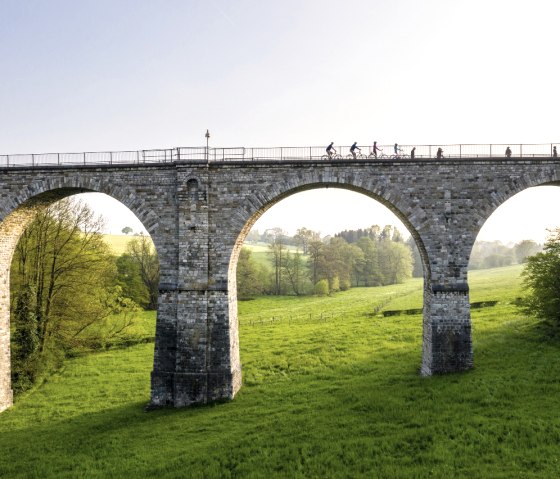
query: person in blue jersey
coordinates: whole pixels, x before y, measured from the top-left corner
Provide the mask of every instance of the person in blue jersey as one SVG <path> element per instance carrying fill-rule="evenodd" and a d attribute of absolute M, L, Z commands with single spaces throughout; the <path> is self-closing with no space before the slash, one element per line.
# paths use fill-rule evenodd
<path fill-rule="evenodd" d="M 326 149 L 327 155 L 328 153 L 329 158 L 332 158 L 332 155 L 337 153 L 336 152 L 336 151 L 332 144 L 335 142 L 331 142 Z"/>
<path fill-rule="evenodd" d="M 350 152 L 355 160 L 356 158 L 356 151 L 354 150 L 359 150 L 361 153 L 361 149 L 357 146 L 357 142 L 354 142 L 350 148 Z"/>

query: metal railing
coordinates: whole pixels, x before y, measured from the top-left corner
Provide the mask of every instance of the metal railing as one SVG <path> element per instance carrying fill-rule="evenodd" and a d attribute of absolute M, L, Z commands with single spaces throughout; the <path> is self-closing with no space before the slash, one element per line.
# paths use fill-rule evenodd
<path fill-rule="evenodd" d="M 217 162 L 238 161 L 245 162 L 290 161 L 311 161 L 345 159 L 353 160 L 349 146 L 334 146 L 338 154 L 329 159 L 324 146 L 311 146 L 307 147 L 275 147 L 271 148 L 233 147 L 226 148 L 182 147 L 175 148 L 131 151 L 103 152 L 23 154 L 0 155 L 0 168 L 11 167 L 25 167 L 94 165 L 143 164 L 179 162 Z M 436 159 L 438 148 L 443 149 L 443 160 L 448 159 L 471 159 L 506 158 L 506 148 L 511 149 L 511 159 L 526 159 L 551 158 L 556 156 L 556 147 L 560 147 L 560 143 L 551 143 L 547 144 L 465 144 L 431 145 L 398 145 L 399 153 L 395 156 L 394 145 L 381 145 L 376 160 L 396 159 L 401 160 L 410 159 L 411 150 L 415 147 L 415 159 Z M 357 151 L 357 160 L 375 160 L 371 146 L 359 145 L 361 151 Z"/>

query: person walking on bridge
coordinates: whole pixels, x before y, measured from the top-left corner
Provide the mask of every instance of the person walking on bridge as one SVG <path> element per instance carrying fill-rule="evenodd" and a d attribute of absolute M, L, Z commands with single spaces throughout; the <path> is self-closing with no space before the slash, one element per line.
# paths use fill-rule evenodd
<path fill-rule="evenodd" d="M 511 158 L 512 152 L 509 146 L 506 148 L 505 155 L 507 158 Z"/>
<path fill-rule="evenodd" d="M 356 154 L 355 150 L 357 149 L 358 150 L 361 152 L 361 149 L 357 146 L 357 142 L 354 142 L 350 148 L 350 152 L 352 155 L 354 160 L 355 158 L 356 160 Z"/>
<path fill-rule="evenodd" d="M 557 158 L 557 147 L 555 146 L 553 146 L 553 157 L 556 158 Z"/>
<path fill-rule="evenodd" d="M 416 147 L 411 148 L 410 157 L 412 160 L 415 159 L 415 153 Z"/>
<path fill-rule="evenodd" d="M 437 151 L 437 153 L 436 158 L 438 159 L 442 159 L 443 157 L 443 151 L 441 147 L 439 147 Z"/>
<path fill-rule="evenodd" d="M 332 155 L 337 153 L 333 145 L 334 142 L 331 142 L 326 149 L 326 151 L 329 157 L 329 159 L 332 158 Z"/>

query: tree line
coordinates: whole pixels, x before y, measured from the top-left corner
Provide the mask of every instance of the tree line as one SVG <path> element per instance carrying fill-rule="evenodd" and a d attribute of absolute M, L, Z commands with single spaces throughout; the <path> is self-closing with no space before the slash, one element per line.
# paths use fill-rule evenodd
<path fill-rule="evenodd" d="M 375 225 L 366 230 L 344 231 L 332 237 L 321 238 L 320 234 L 306 228 L 300 228 L 294 236 L 289 236 L 279 228 L 268 230 L 264 236 L 268 243 L 267 263 L 257 262 L 249 248 L 242 248 L 237 267 L 238 298 L 243 299 L 263 294 L 280 295 L 305 295 L 316 294 L 323 295 L 360 286 L 378 286 L 401 283 L 413 274 L 413 252 L 398 229 L 393 226 L 388 225 L 383 228 Z M 258 236 L 262 241 L 263 235 Z"/>
<path fill-rule="evenodd" d="M 150 237 L 140 237 L 129 240 L 125 253 L 117 257 L 112 253 L 102 234 L 103 220 L 94 214 L 86 204 L 67 199 L 52 205 L 39 215 L 24 232 L 17 246 L 12 260 L 10 277 L 12 330 L 12 384 L 16 393 L 29 388 L 43 375 L 59 366 L 64 358 L 82 351 L 100 348 L 125 337 L 134 320 L 135 313 L 142 309 L 156 309 L 159 277 L 159 263 Z"/>

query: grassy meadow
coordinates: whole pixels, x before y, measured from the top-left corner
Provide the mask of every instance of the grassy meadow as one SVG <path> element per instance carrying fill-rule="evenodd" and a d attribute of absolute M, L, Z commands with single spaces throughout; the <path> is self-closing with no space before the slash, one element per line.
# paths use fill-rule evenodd
<path fill-rule="evenodd" d="M 143 344 L 75 358 L 40 386 L 20 398 L 13 408 L 0 414 L 0 478 L 86 477 L 237 478 L 339 478 L 451 478 L 552 478 L 560 475 L 560 343 L 517 312 L 512 302 L 520 293 L 519 266 L 470 273 L 471 301 L 500 300 L 497 306 L 472 310 L 475 369 L 465 373 L 424 378 L 418 375 L 421 358 L 422 315 L 384 317 L 373 312 L 378 304 L 389 310 L 421 307 L 421 282 L 417 280 L 393 287 L 355 289 L 326 298 L 267 297 L 239 303 L 243 387 L 232 402 L 180 410 L 168 409 L 142 412 L 149 399 L 149 375 L 152 365 L 153 344 Z M 154 315 L 143 317 L 139 328 L 144 335 Z"/>

